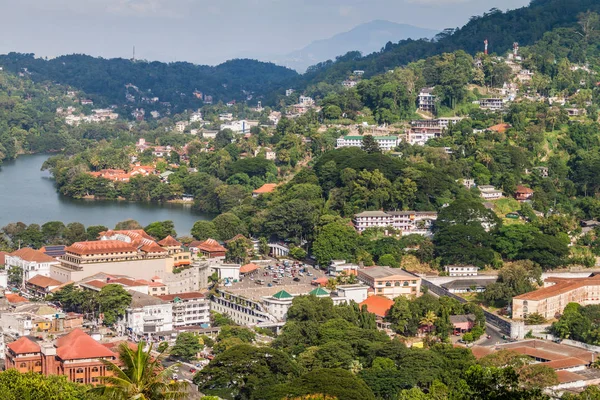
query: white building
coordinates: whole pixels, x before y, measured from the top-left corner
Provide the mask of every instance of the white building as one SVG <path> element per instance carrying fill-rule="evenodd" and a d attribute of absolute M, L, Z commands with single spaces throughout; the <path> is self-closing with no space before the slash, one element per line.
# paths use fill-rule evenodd
<path fill-rule="evenodd" d="M 346 80 L 342 82 L 342 86 L 346 87 L 347 88 L 352 88 L 356 86 L 357 84 L 357 82 L 352 80 Z"/>
<path fill-rule="evenodd" d="M 310 97 L 306 96 L 300 96 L 299 99 L 299 104 L 303 106 L 310 107 L 314 105 L 315 103 L 314 99 Z"/>
<path fill-rule="evenodd" d="M 229 129 L 235 133 L 240 134 L 244 134 L 250 132 L 250 128 L 253 126 L 257 126 L 259 122 L 253 122 L 245 120 L 240 120 L 238 121 L 233 121 L 227 124 L 222 124 L 219 129 L 222 130 Z"/>
<path fill-rule="evenodd" d="M 190 292 L 186 293 L 172 294 L 158 297 L 162 300 L 172 304 L 173 320 L 173 327 L 196 326 L 210 323 L 210 304 L 209 299 L 205 297 L 202 293 L 196 292 Z"/>
<path fill-rule="evenodd" d="M 285 93 L 286 97 L 289 97 L 290 96 L 295 92 L 294 89 L 286 89 Z"/>
<path fill-rule="evenodd" d="M 379 146 L 382 151 L 390 151 L 397 147 L 399 140 L 398 136 L 372 136 Z M 348 147 L 362 147 L 363 143 L 364 136 L 356 135 L 358 136 L 344 136 L 337 139 L 336 148 Z"/>
<path fill-rule="evenodd" d="M 479 268 L 475 266 L 471 265 L 449 265 L 444 267 L 446 273 L 448 273 L 448 276 L 454 277 L 465 276 L 477 276 Z"/>
<path fill-rule="evenodd" d="M 434 88 L 423 88 L 420 92 L 418 96 L 418 104 L 419 110 L 429 112 L 434 112 L 435 108 L 436 96 L 433 94 Z"/>
<path fill-rule="evenodd" d="M 219 120 L 224 121 L 232 121 L 233 119 L 233 114 L 231 113 L 221 113 L 223 114 L 219 114 Z"/>
<path fill-rule="evenodd" d="M 437 218 L 437 212 L 397 211 L 366 211 L 355 215 L 353 221 L 356 228 L 359 232 L 363 232 L 365 229 L 375 227 L 385 228 L 390 227 L 396 230 L 400 230 L 403 235 L 416 234 L 427 236 L 431 235 L 431 228 L 432 224 Z"/>
<path fill-rule="evenodd" d="M 343 274 L 350 275 L 356 275 L 359 267 L 358 265 L 346 262 L 346 260 L 332 260 L 328 268 L 329 275 L 334 276 L 338 276 Z"/>
<path fill-rule="evenodd" d="M 223 264 L 219 262 L 215 263 L 208 264 L 211 270 L 211 274 L 217 272 L 219 279 L 224 280 L 234 281 L 239 281 L 240 277 L 240 272 L 241 264 Z"/>
<path fill-rule="evenodd" d="M 186 121 L 180 121 L 175 124 L 175 131 L 182 133 L 184 132 L 189 123 Z"/>
<path fill-rule="evenodd" d="M 50 273 L 51 267 L 60 265 L 60 262 L 56 259 L 47 255 L 40 251 L 29 248 L 22 248 L 5 256 L 5 264 L 8 269 L 15 267 L 19 267 L 23 269 L 23 277 L 24 281 L 30 280 L 32 278 L 37 275 L 42 275 L 50 278 Z"/>
<path fill-rule="evenodd" d="M 503 99 L 499 98 L 487 98 L 483 99 L 480 99 L 478 103 L 481 109 L 484 109 L 494 111 L 499 111 L 503 109 L 505 105 L 505 101 Z"/>
<path fill-rule="evenodd" d="M 488 200 L 492 200 L 499 199 L 503 197 L 503 194 L 501 190 L 497 190 L 494 186 L 490 185 L 482 185 L 478 187 L 478 188 L 480 192 L 480 196 L 484 199 Z"/>
<path fill-rule="evenodd" d="M 132 296 L 130 307 L 126 310 L 126 314 L 121 323 L 128 332 L 140 336 L 150 336 L 173 330 L 173 304 L 157 297 L 151 296 L 135 291 L 128 291 Z"/>
<path fill-rule="evenodd" d="M 199 122 L 203 121 L 203 117 L 201 112 L 195 112 L 197 113 L 192 113 L 190 117 L 190 123 Z"/>

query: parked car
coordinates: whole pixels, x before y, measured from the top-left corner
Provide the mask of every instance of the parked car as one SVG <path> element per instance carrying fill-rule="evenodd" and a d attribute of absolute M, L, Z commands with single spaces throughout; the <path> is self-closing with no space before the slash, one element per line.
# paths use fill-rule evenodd
<path fill-rule="evenodd" d="M 189 370 L 190 373 L 196 373 L 197 371 L 197 369 L 193 367 L 192 366 Z"/>

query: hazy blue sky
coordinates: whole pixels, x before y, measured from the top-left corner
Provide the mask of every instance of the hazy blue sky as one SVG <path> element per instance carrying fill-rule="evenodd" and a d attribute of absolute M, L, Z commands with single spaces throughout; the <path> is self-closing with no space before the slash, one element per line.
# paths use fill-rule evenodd
<path fill-rule="evenodd" d="M 284 54 L 303 47 L 314 40 L 325 38 L 350 29 L 359 24 L 377 19 L 381 19 L 441 30 L 445 28 L 461 26 L 473 15 L 480 14 L 494 7 L 504 10 L 525 6 L 530 0 L 0 0 L 3 17 L 0 26 L 0 54 L 11 51 L 28 52 L 51 57 L 63 54 L 80 53 L 106 57 L 130 57 L 134 44 L 138 58 L 166 61 L 187 61 L 210 64 L 218 63 L 230 58 L 254 55 L 258 57 L 270 54 Z"/>

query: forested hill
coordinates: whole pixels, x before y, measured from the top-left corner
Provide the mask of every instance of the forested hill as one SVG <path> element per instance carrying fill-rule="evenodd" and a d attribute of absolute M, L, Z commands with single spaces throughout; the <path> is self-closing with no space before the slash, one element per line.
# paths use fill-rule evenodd
<path fill-rule="evenodd" d="M 84 91 L 99 101 L 104 100 L 111 103 L 121 103 L 125 101 L 126 90 L 125 85 L 130 84 L 134 85 L 148 97 L 158 97 L 161 102 L 170 102 L 176 110 L 182 107 L 198 107 L 202 103 L 192 94 L 196 90 L 211 96 L 217 101 L 246 100 L 250 94 L 256 99 L 280 87 L 298 74 L 294 71 L 274 64 L 245 59 L 231 60 L 214 67 L 197 65 L 185 62 L 166 63 L 97 58 L 84 55 L 68 55 L 49 60 L 37 58 L 32 54 L 9 53 L 8 55 L 0 55 L 0 65 L 7 71 L 15 73 L 22 72 L 25 67 L 34 81 L 52 81 Z"/>
<path fill-rule="evenodd" d="M 481 16 L 475 16 L 462 28 L 446 30 L 437 36 L 435 41 L 417 40 L 403 40 L 396 44 L 388 43 L 381 51 L 363 57 L 357 52 L 352 52 L 340 57 L 335 61 L 324 62 L 309 68 L 306 74 L 299 78 L 297 85 L 301 87 L 322 82 L 334 83 L 344 81 L 353 70 L 364 70 L 366 77 L 381 73 L 387 70 L 438 54 L 462 49 L 472 54 L 483 51 L 485 38 L 489 43 L 489 52 L 500 54 L 512 48 L 513 42 L 518 42 L 521 46 L 530 45 L 542 38 L 545 33 L 561 26 L 572 26 L 576 24 L 578 15 L 587 11 L 600 11 L 600 2 L 596 0 L 533 0 L 529 6 L 505 12 L 493 9 Z"/>

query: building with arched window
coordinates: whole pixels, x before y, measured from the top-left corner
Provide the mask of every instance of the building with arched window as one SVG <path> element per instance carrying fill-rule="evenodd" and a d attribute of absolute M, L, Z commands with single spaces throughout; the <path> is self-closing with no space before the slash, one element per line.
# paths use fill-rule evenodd
<path fill-rule="evenodd" d="M 358 279 L 373 289 L 376 295 L 380 296 L 384 296 L 390 299 L 400 296 L 420 296 L 421 278 L 411 273 L 401 269 L 376 266 L 366 268 L 358 269 Z"/>
<path fill-rule="evenodd" d="M 100 382 L 100 377 L 107 376 L 111 374 L 101 360 L 107 360 L 118 363 L 117 354 L 95 340 L 80 329 L 75 329 L 70 333 L 58 339 L 53 343 L 46 342 L 38 343 L 26 337 L 22 337 L 6 346 L 5 359 L 7 369 L 13 368 L 22 373 L 33 372 L 47 375 L 63 375 L 73 382 L 88 384 L 96 384 Z"/>

